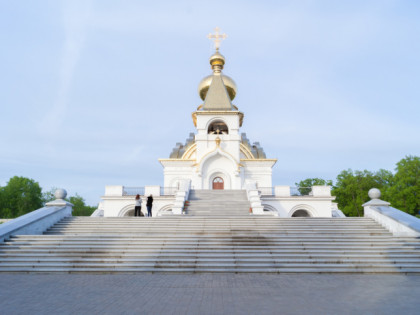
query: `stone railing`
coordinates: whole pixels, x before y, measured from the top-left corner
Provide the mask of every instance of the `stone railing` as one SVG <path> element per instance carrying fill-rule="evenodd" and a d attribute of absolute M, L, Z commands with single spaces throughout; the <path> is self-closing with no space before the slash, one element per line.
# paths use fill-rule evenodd
<path fill-rule="evenodd" d="M 301 197 L 303 196 L 318 197 L 331 197 L 331 186 L 322 186 L 302 187 L 280 186 L 275 186 L 273 187 L 259 187 L 257 188 L 261 196 L 287 197 L 293 197 L 297 196 Z"/>
<path fill-rule="evenodd" d="M 140 187 L 135 187 L 123 186 L 119 185 L 117 186 L 105 186 L 105 196 L 135 196 L 138 194 L 142 196 L 146 196 L 150 195 L 157 196 L 175 196 L 178 189 L 177 187 L 162 187 L 157 185 Z"/>
<path fill-rule="evenodd" d="M 48 203 L 42 208 L 31 212 L 17 218 L 9 221 L 0 225 L 0 243 L 7 239 L 12 235 L 34 235 L 41 234 L 50 227 L 65 217 L 72 216 L 72 204 L 64 200 L 67 194 L 64 189 L 57 189 L 55 193 L 56 200 Z"/>
<path fill-rule="evenodd" d="M 172 214 L 176 215 L 180 215 L 183 214 L 185 205 L 185 201 L 187 201 L 189 196 L 189 194 L 191 187 L 191 181 L 189 180 L 181 180 L 179 184 L 179 188 L 176 193 L 174 205 L 172 209 Z"/>
<path fill-rule="evenodd" d="M 264 208 L 262 205 L 260 196 L 260 192 L 255 181 L 248 180 L 246 181 L 245 182 L 245 187 L 247 194 L 248 201 L 249 201 L 251 206 L 252 214 L 259 215 L 264 214 Z"/>
<path fill-rule="evenodd" d="M 390 207 L 390 203 L 379 199 L 381 195 L 379 189 L 373 188 L 369 192 L 369 196 L 371 200 L 363 205 L 364 209 L 364 216 L 372 218 L 393 233 L 394 236 L 399 237 L 420 237 L 420 219 L 419 219 L 393 207 Z"/>

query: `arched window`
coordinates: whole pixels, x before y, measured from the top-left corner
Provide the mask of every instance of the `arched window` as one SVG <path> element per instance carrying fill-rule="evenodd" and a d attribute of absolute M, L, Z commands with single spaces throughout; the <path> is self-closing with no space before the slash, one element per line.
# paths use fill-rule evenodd
<path fill-rule="evenodd" d="M 308 211 L 301 209 L 296 211 L 292 214 L 292 217 L 310 217 L 310 213 L 309 215 Z"/>
<path fill-rule="evenodd" d="M 222 121 L 215 121 L 211 123 L 208 129 L 208 134 L 228 134 L 228 128 L 226 124 Z"/>

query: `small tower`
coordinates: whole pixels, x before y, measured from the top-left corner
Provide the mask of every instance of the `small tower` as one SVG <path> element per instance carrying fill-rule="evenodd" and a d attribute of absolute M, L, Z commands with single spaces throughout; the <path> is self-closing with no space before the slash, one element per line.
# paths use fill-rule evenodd
<path fill-rule="evenodd" d="M 176 187 L 176 182 L 182 179 L 187 179 L 191 180 L 192 187 L 196 189 L 243 189 L 247 179 L 253 181 L 261 187 L 271 187 L 271 181 L 272 167 L 277 160 L 266 159 L 264 152 L 258 143 L 250 144 L 245 134 L 240 135 L 240 129 L 244 116 L 232 102 L 236 95 L 237 90 L 235 82 L 229 77 L 222 73 L 225 63 L 225 57 L 219 52 L 220 40 L 226 38 L 226 34 L 220 34 L 217 28 L 215 34 L 211 34 L 207 37 L 215 40 L 215 53 L 209 58 L 212 74 L 204 78 L 200 83 L 198 89 L 199 95 L 203 102 L 192 115 L 194 125 L 197 130 L 194 139 L 188 139 L 185 145 L 178 143 L 171 154 L 170 159 L 159 159 L 164 168 L 165 186 Z"/>

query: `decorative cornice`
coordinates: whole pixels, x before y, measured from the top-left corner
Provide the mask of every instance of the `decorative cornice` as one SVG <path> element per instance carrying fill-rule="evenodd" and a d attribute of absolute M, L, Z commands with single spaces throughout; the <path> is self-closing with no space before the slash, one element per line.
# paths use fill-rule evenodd
<path fill-rule="evenodd" d="M 276 162 L 279 160 L 277 159 L 240 159 L 241 161 L 246 162 Z"/>
<path fill-rule="evenodd" d="M 193 123 L 196 128 L 197 126 L 197 116 L 196 112 L 193 112 L 192 115 Z"/>
<path fill-rule="evenodd" d="M 197 127 L 197 115 L 239 115 L 239 126 L 242 127 L 244 116 L 244 115 L 242 112 L 238 111 L 227 111 L 213 110 L 215 111 L 209 110 L 198 110 L 194 112 L 193 111 L 192 116 L 193 122 L 195 127 Z"/>
<path fill-rule="evenodd" d="M 254 166 L 258 166 L 254 164 L 256 164 L 265 165 L 269 164 L 272 168 L 274 166 L 277 161 L 277 159 L 240 159 L 241 163 L 248 164 L 249 166 L 253 166 L 251 165 L 249 164 L 253 164 L 255 165 Z"/>
<path fill-rule="evenodd" d="M 177 164 L 192 165 L 195 163 L 195 160 L 191 159 L 186 160 L 178 159 L 158 159 L 162 166 L 173 164 Z"/>
<path fill-rule="evenodd" d="M 157 159 L 160 161 L 196 161 L 193 159 L 182 159 L 166 158 Z"/>
<path fill-rule="evenodd" d="M 202 110 L 193 112 L 201 115 L 239 115 L 243 114 L 243 113 L 239 111 L 227 110 L 226 111 L 222 110 Z"/>

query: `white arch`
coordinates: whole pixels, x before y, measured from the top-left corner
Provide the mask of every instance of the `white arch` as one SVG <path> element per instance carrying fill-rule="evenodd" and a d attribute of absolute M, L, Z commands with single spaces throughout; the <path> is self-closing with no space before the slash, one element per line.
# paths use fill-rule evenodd
<path fill-rule="evenodd" d="M 133 203 L 134 204 L 130 204 L 125 206 L 119 211 L 118 216 L 119 217 L 124 217 L 127 213 L 128 212 L 132 210 L 133 212 L 135 208 L 135 204 Z"/>
<path fill-rule="evenodd" d="M 232 186 L 232 181 L 228 173 L 221 169 L 215 169 L 207 176 L 206 180 L 208 184 L 208 188 L 211 189 L 212 189 L 213 180 L 217 177 L 221 177 L 223 179 L 224 183 L 224 189 L 230 189 Z"/>
<path fill-rule="evenodd" d="M 279 216 L 278 211 L 274 206 L 267 204 L 262 204 L 264 211 L 266 211 L 271 213 L 275 216 Z"/>
<path fill-rule="evenodd" d="M 292 217 L 293 214 L 298 210 L 304 210 L 308 212 L 311 217 L 316 217 L 317 215 L 316 209 L 311 206 L 307 204 L 300 204 L 295 206 L 289 211 L 288 216 L 288 217 Z"/>
<path fill-rule="evenodd" d="M 219 154 L 220 155 L 224 157 L 225 157 L 232 162 L 235 171 L 235 175 L 237 175 L 239 172 L 238 168 L 238 164 L 236 160 L 229 154 L 223 151 L 218 147 L 213 151 L 208 153 L 202 158 L 200 162 L 198 171 L 201 176 L 203 169 L 203 168 L 207 160 Z"/>
<path fill-rule="evenodd" d="M 157 211 L 156 216 L 160 216 L 165 212 L 169 212 L 170 209 L 171 211 L 174 206 L 174 204 L 168 204 L 163 206 Z"/>
<path fill-rule="evenodd" d="M 226 127 L 227 125 L 228 129 L 230 129 L 228 124 L 224 118 L 222 117 L 214 117 L 208 121 L 207 122 L 206 127 L 205 127 L 207 132 L 209 127 L 213 122 L 217 121 L 221 121 L 226 124 Z"/>

